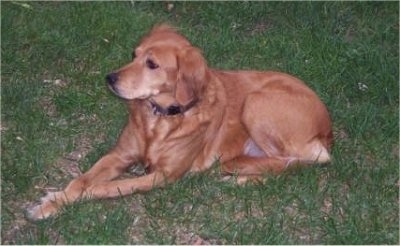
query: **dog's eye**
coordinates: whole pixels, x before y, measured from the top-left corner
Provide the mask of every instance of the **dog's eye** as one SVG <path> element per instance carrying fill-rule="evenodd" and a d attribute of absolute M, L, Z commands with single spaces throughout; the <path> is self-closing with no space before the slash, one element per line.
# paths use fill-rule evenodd
<path fill-rule="evenodd" d="M 148 68 L 154 70 L 152 69 L 157 69 L 159 67 L 153 60 L 149 59 L 146 60 L 146 65 Z"/>

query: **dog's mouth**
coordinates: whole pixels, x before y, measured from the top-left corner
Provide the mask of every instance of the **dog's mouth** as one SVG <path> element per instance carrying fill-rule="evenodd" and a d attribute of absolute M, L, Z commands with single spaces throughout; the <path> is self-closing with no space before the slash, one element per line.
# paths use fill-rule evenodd
<path fill-rule="evenodd" d="M 116 73 L 110 73 L 112 74 L 108 74 L 105 79 L 108 87 L 113 93 L 114 94 L 120 98 L 128 100 L 131 98 L 124 96 L 120 89 L 119 89 L 117 85 L 117 81 L 119 80 L 119 75 Z"/>
<path fill-rule="evenodd" d="M 114 85 L 116 84 L 113 84 L 107 83 L 108 88 L 113 92 L 113 94 L 123 99 L 127 99 L 128 98 L 124 98 L 120 93 L 118 90 L 118 88 Z"/>
<path fill-rule="evenodd" d="M 118 94 L 117 88 L 115 88 L 115 86 L 108 83 L 107 84 L 108 87 L 113 93 Z"/>
<path fill-rule="evenodd" d="M 133 100 L 137 99 L 142 100 L 148 99 L 152 96 L 157 94 L 160 92 L 157 90 L 149 90 L 144 92 L 138 93 L 139 89 L 135 89 L 131 91 L 127 91 L 120 88 L 114 84 L 107 83 L 109 89 L 118 97 L 125 100 Z"/>

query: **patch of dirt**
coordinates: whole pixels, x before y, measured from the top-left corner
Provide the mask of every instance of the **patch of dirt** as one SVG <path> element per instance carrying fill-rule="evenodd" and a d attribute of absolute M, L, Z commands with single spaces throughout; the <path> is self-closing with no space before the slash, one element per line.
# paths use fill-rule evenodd
<path fill-rule="evenodd" d="M 344 36 L 344 40 L 349 43 L 351 43 L 353 41 L 356 36 L 356 31 L 352 28 L 354 27 L 349 27 L 346 32 Z"/>
<path fill-rule="evenodd" d="M 55 104 L 53 102 L 51 97 L 47 96 L 46 97 L 42 97 L 39 101 L 39 105 L 42 107 L 45 112 L 47 116 L 51 117 L 55 117 L 57 114 L 57 112 Z"/>
<path fill-rule="evenodd" d="M 61 184 L 74 178 L 79 177 L 82 173 L 79 162 L 89 153 L 93 150 L 94 142 L 100 141 L 104 138 L 100 136 L 98 139 L 92 140 L 88 136 L 84 136 L 77 139 L 75 143 L 76 148 L 71 152 L 56 160 L 53 166 L 49 172 L 51 174 L 48 174 L 52 181 L 44 180 L 37 182 L 34 188 L 46 192 L 53 191 L 57 190 L 63 187 L 49 187 L 49 183 L 57 184 Z"/>
<path fill-rule="evenodd" d="M 75 137 L 74 150 L 66 154 L 58 159 L 45 174 L 32 180 L 32 186 L 37 190 L 43 192 L 54 191 L 63 187 L 49 187 L 49 184 L 55 185 L 62 184 L 82 174 L 79 163 L 93 150 L 93 146 L 98 143 L 103 142 L 105 138 L 104 134 L 93 136 L 83 135 Z M 25 218 L 25 210 L 33 205 L 40 197 L 35 197 L 36 200 L 30 200 L 32 196 L 28 195 L 24 199 L 16 198 L 3 201 L 2 207 L 7 209 L 6 217 L 3 216 L 1 244 L 16 244 L 19 242 L 29 242 L 30 237 L 35 238 L 40 237 L 39 230 L 36 224 L 31 223 Z M 44 73 L 42 81 L 44 88 L 47 90 L 46 95 L 41 97 L 35 106 L 41 109 L 48 117 L 58 120 L 56 124 L 67 125 L 66 119 L 57 119 L 57 108 L 53 100 L 54 96 L 58 94 L 62 90 L 70 84 L 65 79 L 52 78 Z M 46 235 L 50 244 L 60 244 L 64 245 L 65 241 L 58 231 L 47 230 Z M 88 115 L 78 114 L 78 120 L 84 124 L 96 122 L 98 119 L 97 115 Z M 2 133 L 8 130 L 11 127 L 3 122 L 1 122 L 0 129 Z M 50 182 L 46 179 L 47 174 L 52 179 Z M 18 135 L 17 140 L 24 141 Z"/>
<path fill-rule="evenodd" d="M 292 204 L 285 207 L 284 210 L 288 216 L 293 217 L 298 216 L 299 212 L 299 208 L 298 208 L 299 206 L 297 202 L 295 201 L 294 200 Z"/>
<path fill-rule="evenodd" d="M 285 213 L 287 217 L 283 230 L 293 232 L 293 236 L 298 239 L 301 244 L 320 244 L 320 239 L 324 232 L 319 228 L 314 228 L 312 232 L 306 222 L 308 215 L 306 211 L 301 208 L 299 201 L 294 200 L 293 202 L 284 208 Z M 320 209 L 321 214 L 327 213 L 328 215 L 332 210 L 332 202 L 331 198 L 326 198 L 323 202 L 323 204 Z M 323 218 L 327 218 L 325 215 Z"/>
<path fill-rule="evenodd" d="M 203 225 L 195 221 L 191 221 L 189 224 L 185 223 L 184 224 L 178 219 L 170 223 L 165 222 L 162 217 L 153 217 L 146 211 L 145 202 L 147 194 L 135 193 L 130 202 L 129 214 L 136 216 L 133 222 L 129 227 L 129 244 L 142 244 L 147 243 L 146 238 L 147 231 L 152 228 L 152 225 L 157 224 L 161 236 L 175 239 L 174 244 L 181 245 L 217 245 L 226 244 L 225 240 L 217 238 L 207 238 L 199 233 L 200 229 Z M 184 209 L 185 213 L 190 213 L 194 207 L 191 203 L 184 205 Z M 207 212 L 203 211 L 199 214 Z"/>
<path fill-rule="evenodd" d="M 318 178 L 318 191 L 322 193 L 327 189 L 329 183 L 328 179 L 329 181 L 329 172 L 325 172 L 327 173 L 322 173 Z"/>
<path fill-rule="evenodd" d="M 18 237 L 19 233 L 23 227 L 24 228 L 28 223 L 28 222 L 25 218 L 23 213 L 19 211 L 14 211 L 16 212 L 12 214 L 14 221 L 13 219 L 13 224 L 8 228 L 5 231 L 3 227 L 2 230 L 1 244 L 7 245 L 8 244 L 17 244 L 16 240 Z M 7 207 L 12 208 L 15 206 L 22 206 L 16 202 L 8 202 L 6 203 L 2 203 L 2 207 L 6 206 Z M 25 203 L 21 205 L 25 207 L 27 207 L 26 203 Z"/>
<path fill-rule="evenodd" d="M 398 159 L 400 154 L 400 152 L 399 145 L 397 144 L 393 146 L 392 151 L 393 156 Z"/>
<path fill-rule="evenodd" d="M 65 174 L 70 175 L 74 178 L 78 177 L 78 176 L 82 175 L 82 173 L 79 167 L 79 161 L 87 155 L 93 148 L 92 149 L 92 144 L 89 138 L 87 137 L 83 137 L 79 139 L 78 139 L 76 143 L 76 149 L 68 154 L 61 158 L 56 162 L 56 166 L 60 168 Z"/>
<path fill-rule="evenodd" d="M 39 233 L 36 225 L 27 221 L 25 217 L 24 210 L 20 209 L 14 209 L 15 208 L 28 208 L 31 204 L 30 202 L 20 201 L 9 201 L 1 205 L 6 206 L 9 210 L 13 209 L 12 212 L 13 221 L 12 225 L 8 226 L 7 228 L 3 225 L 2 231 L 1 244 L 4 245 L 17 244 L 24 240 L 26 242 L 32 239 L 28 238 L 27 237 L 33 234 L 36 235 Z M 65 242 L 59 232 L 51 229 L 46 234 L 49 240 L 49 244 L 60 245 L 65 245 Z M 25 233 L 29 230 L 29 234 Z"/>
<path fill-rule="evenodd" d="M 58 159 L 54 165 L 54 169 L 61 172 L 50 173 L 53 179 L 61 183 L 76 177 L 82 174 L 79 165 L 79 161 L 83 159 L 93 148 L 95 142 L 99 142 L 104 140 L 104 136 L 100 136 L 94 139 L 90 139 L 88 136 L 84 136 L 77 139 L 75 143 L 76 146 L 75 150 Z M 15 240 L 29 240 L 21 237 L 25 237 L 26 231 L 31 231 L 31 233 L 35 234 L 36 226 L 26 220 L 25 214 L 25 210 L 33 205 L 35 201 L 20 200 L 16 201 L 10 200 L 6 202 L 3 202 L 2 206 L 7 207 L 12 218 L 13 222 L 7 225 L 3 223 L 2 234 L 2 238 L 1 240 L 2 244 L 14 244 L 19 243 Z M 50 244 L 60 244 L 64 246 L 65 242 L 58 231 L 49 231 L 45 234 L 49 237 Z M 42 180 L 36 182 L 35 189 L 47 192 L 56 190 L 57 188 L 47 186 L 49 185 L 47 180 Z"/>
<path fill-rule="evenodd" d="M 330 197 L 326 197 L 328 198 L 325 198 L 323 202 L 323 206 L 320 209 L 320 211 L 324 214 L 323 218 L 325 221 L 329 219 L 329 216 L 327 216 L 331 213 L 332 209 L 332 199 Z"/>
<path fill-rule="evenodd" d="M 89 124 L 96 123 L 94 122 L 98 121 L 98 116 L 95 114 L 88 115 L 80 113 L 77 116 L 79 121 L 83 122 L 82 123 Z"/>
<path fill-rule="evenodd" d="M 341 127 L 339 128 L 337 128 L 333 129 L 334 140 L 335 139 L 346 141 L 349 140 L 349 136 L 347 132 Z"/>
<path fill-rule="evenodd" d="M 48 89 L 48 95 L 41 98 L 38 103 L 39 105 L 45 112 L 49 117 L 55 117 L 57 114 L 56 106 L 53 101 L 52 98 L 62 89 L 68 86 L 68 82 L 66 80 L 49 78 L 49 76 L 45 74 L 44 77 L 43 82 L 44 86 Z"/>
<path fill-rule="evenodd" d="M 178 227 L 175 233 L 176 238 L 176 242 L 175 243 L 179 245 L 212 245 L 221 244 L 220 240 L 214 239 L 210 239 L 204 238 L 200 236 L 193 232 L 192 232 L 185 228 L 182 228 Z"/>
<path fill-rule="evenodd" d="M 143 205 L 142 206 L 141 197 L 144 195 L 139 194 L 135 194 L 134 199 L 130 204 L 131 204 L 129 211 L 131 211 L 128 213 L 135 216 L 135 218 L 132 224 L 128 229 L 129 233 L 130 241 L 131 244 L 142 244 L 145 240 L 144 236 L 145 234 L 144 230 L 149 227 L 150 223 L 150 219 L 147 215 L 147 214 Z"/>
<path fill-rule="evenodd" d="M 7 127 L 5 122 L 4 121 L 3 119 L 1 123 L 0 121 L 0 131 L 3 132 L 7 131 L 8 129 L 8 127 Z"/>
<path fill-rule="evenodd" d="M 248 28 L 247 29 L 248 34 L 249 34 L 252 36 L 259 34 L 261 34 L 265 32 L 271 28 L 273 27 L 273 25 L 272 21 L 268 20 L 265 20 L 257 22 L 254 25 Z"/>

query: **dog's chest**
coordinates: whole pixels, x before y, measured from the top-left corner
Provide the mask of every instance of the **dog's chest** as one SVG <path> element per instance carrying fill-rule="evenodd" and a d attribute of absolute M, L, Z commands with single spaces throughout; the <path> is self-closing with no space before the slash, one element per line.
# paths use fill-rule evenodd
<path fill-rule="evenodd" d="M 193 117 L 188 117 L 181 115 L 175 116 L 160 116 L 150 117 L 148 120 L 146 130 L 146 144 L 145 153 L 144 153 L 147 164 L 154 166 L 172 163 L 186 163 L 191 164 L 204 148 L 204 137 L 208 125 L 208 121 L 202 121 Z"/>

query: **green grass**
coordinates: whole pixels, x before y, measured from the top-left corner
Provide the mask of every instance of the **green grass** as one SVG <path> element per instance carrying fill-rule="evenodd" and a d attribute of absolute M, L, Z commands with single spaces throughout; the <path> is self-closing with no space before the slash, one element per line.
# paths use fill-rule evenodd
<path fill-rule="evenodd" d="M 190 244 L 200 240 L 213 244 L 399 244 L 399 58 L 399 19 L 398 2 L 174 2 L 172 10 L 168 11 L 164 2 L 31 2 L 1 2 L 1 224 L 2 244 Z M 25 221 L 24 210 L 29 204 L 42 196 L 44 187 L 63 188 L 71 178 L 62 158 L 74 151 L 83 151 L 88 147 L 88 154 L 74 163 L 85 171 L 113 145 L 127 116 L 123 103 L 109 92 L 104 83 L 104 75 L 130 60 L 132 49 L 153 24 L 167 22 L 175 25 L 197 46 L 202 48 L 210 66 L 226 69 L 251 69 L 284 71 L 298 76 L 317 92 L 329 108 L 334 124 L 335 143 L 331 165 L 289 172 L 277 177 L 270 176 L 264 185 L 249 185 L 239 187 L 230 182 L 221 182 L 217 169 L 199 175 L 189 176 L 166 188 L 116 199 L 78 203 L 67 207 L 60 216 L 36 223 Z"/>

